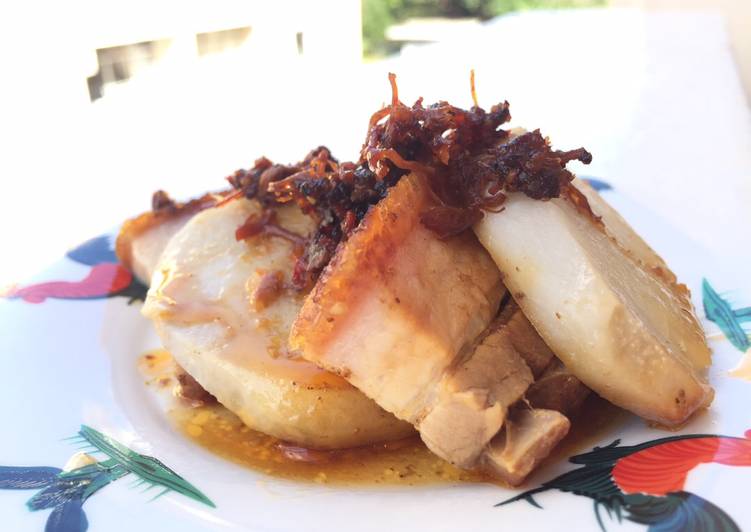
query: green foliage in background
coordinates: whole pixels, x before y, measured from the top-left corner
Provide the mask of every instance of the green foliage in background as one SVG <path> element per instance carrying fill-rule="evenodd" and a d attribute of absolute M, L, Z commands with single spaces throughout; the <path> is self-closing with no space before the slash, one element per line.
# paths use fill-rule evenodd
<path fill-rule="evenodd" d="M 385 34 L 387 28 L 408 18 L 419 17 L 471 17 L 485 20 L 510 12 L 531 9 L 551 9 L 604 6 L 607 0 L 431 0 L 362 0 L 363 36 L 365 55 L 381 55 L 396 51 L 396 47 L 386 41 Z"/>

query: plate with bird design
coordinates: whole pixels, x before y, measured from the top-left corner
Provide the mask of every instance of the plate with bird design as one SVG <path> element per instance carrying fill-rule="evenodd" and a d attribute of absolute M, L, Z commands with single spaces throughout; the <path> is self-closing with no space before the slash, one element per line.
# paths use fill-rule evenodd
<path fill-rule="evenodd" d="M 4 430 L 0 443 L 0 512 L 3 530 L 60 532 L 156 530 L 203 530 L 227 527 L 245 530 L 495 530 L 520 526 L 527 530 L 550 530 L 563 526 L 572 530 L 733 531 L 751 527 L 751 509 L 745 500 L 751 472 L 751 336 L 751 292 L 745 289 L 742 267 L 735 271 L 703 251 L 701 244 L 600 180 L 590 181 L 663 256 L 690 290 L 714 354 L 709 378 L 717 393 L 712 406 L 675 431 L 661 429 L 595 399 L 574 419 L 574 429 L 556 452 L 519 488 L 510 488 L 458 473 L 411 447 L 393 450 L 400 462 L 352 460 L 346 466 L 362 474 L 347 476 L 316 461 L 298 476 L 281 467 L 277 447 L 244 429 L 215 405 L 180 410 L 170 392 L 169 363 L 148 321 L 138 312 L 146 290 L 116 259 L 108 233 L 78 246 L 56 264 L 16 286 L 5 289 L 0 300 L 0 370 L 5 379 L 0 394 Z M 235 434 L 233 446 L 210 446 L 211 427 Z"/>

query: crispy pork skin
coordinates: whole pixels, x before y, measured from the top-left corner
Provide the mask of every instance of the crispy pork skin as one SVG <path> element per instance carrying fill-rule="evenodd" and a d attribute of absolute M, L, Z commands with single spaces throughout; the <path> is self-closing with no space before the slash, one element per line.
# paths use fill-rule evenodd
<path fill-rule="evenodd" d="M 261 205 L 254 200 L 238 199 L 221 206 L 205 210 L 195 215 L 168 243 L 155 270 L 143 313 L 153 321 L 164 346 L 184 369 L 222 404 L 235 413 L 251 428 L 307 447 L 327 449 L 351 447 L 409 436 L 415 429 L 385 411 L 343 379 L 289 353 L 286 342 L 290 327 L 302 304 L 303 296 L 287 287 L 294 262 L 294 244 L 283 238 L 260 236 L 244 241 L 236 241 L 236 230 L 252 215 L 261 216 Z M 313 222 L 293 206 L 277 208 L 277 223 L 288 231 L 306 235 Z M 264 293 L 263 304 L 259 304 L 259 291 Z M 274 290 L 269 291 L 270 277 Z"/>
<path fill-rule="evenodd" d="M 704 336 L 685 290 L 675 284 L 674 277 L 662 274 L 646 263 L 657 264 L 656 254 L 652 252 L 624 221 L 605 210 L 598 201 L 593 202 L 593 211 L 605 213 L 600 222 L 568 199 L 561 198 L 538 202 L 520 194 L 510 194 L 501 213 L 488 213 L 473 229 L 500 269 L 506 285 L 529 320 L 545 342 L 575 376 L 604 398 L 647 419 L 673 426 L 683 423 L 694 411 L 711 403 L 713 392 L 703 375 L 710 359 Z"/>
<path fill-rule="evenodd" d="M 378 205 L 372 209 L 329 264 L 303 306 L 291 330 L 290 345 L 309 360 L 344 377 L 387 410 L 416 426 L 429 448 L 447 460 L 466 467 L 471 464 L 502 425 L 508 405 L 520 398 L 533 378 L 529 370 L 507 340 L 490 331 L 484 338 L 480 337 L 496 314 L 503 291 L 498 270 L 470 232 L 442 240 L 421 225 L 419 215 L 435 201 L 422 176 L 412 173 L 401 180 Z"/>

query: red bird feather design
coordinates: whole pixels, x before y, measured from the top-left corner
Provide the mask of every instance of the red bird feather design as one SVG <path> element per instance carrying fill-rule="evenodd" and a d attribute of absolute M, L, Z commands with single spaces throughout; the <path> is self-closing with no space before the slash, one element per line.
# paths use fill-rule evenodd
<path fill-rule="evenodd" d="M 93 266 L 87 276 L 83 280 L 73 282 L 63 281 L 54 281 L 35 284 L 12 290 L 5 296 L 12 299 L 19 298 L 29 303 L 43 303 L 47 298 L 68 299 L 83 299 L 98 298 L 123 291 L 133 282 L 133 275 L 125 268 L 119 264 L 109 263 L 104 263 Z"/>
<path fill-rule="evenodd" d="M 118 296 L 128 297 L 131 301 L 144 299 L 147 288 L 134 277 L 129 270 L 120 264 L 111 247 L 109 237 L 105 235 L 88 241 L 67 253 L 67 258 L 91 268 L 87 275 L 79 281 L 49 281 L 11 289 L 0 296 L 12 299 L 20 299 L 29 303 L 40 304 L 49 298 L 74 300 L 83 299 L 97 299 Z"/>
<path fill-rule="evenodd" d="M 621 447 L 619 439 L 605 447 L 595 447 L 593 451 L 570 458 L 570 462 L 581 466 L 497 505 L 501 506 L 523 499 L 538 508 L 542 508 L 534 498 L 535 494 L 554 489 L 594 499 L 596 519 L 601 529 L 605 528 L 600 510 L 604 508 L 610 517 L 620 522 L 624 519 L 647 526 L 650 532 L 716 531 L 741 532 L 732 518 L 719 507 L 697 495 L 684 490 L 688 474 L 699 464 L 714 463 L 737 467 L 751 466 L 751 429 L 742 438 L 707 434 L 683 435 L 653 440 L 637 445 Z"/>
<path fill-rule="evenodd" d="M 746 439 L 721 437 L 717 436 L 674 441 L 651 447 L 619 459 L 613 468 L 612 477 L 616 485 L 625 493 L 641 493 L 657 496 L 663 496 L 683 489 L 688 475 L 698 465 L 704 463 L 715 463 L 733 466 L 751 466 L 751 431 L 746 431 Z"/>

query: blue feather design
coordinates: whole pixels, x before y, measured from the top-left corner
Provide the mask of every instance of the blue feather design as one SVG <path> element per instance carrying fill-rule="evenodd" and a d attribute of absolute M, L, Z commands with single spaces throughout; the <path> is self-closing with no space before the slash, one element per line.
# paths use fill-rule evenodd
<path fill-rule="evenodd" d="M 35 494 L 26 504 L 30 511 L 36 511 L 45 509 L 54 508 L 73 499 L 82 499 L 82 495 L 90 480 L 84 481 L 68 481 L 59 479 L 56 483 Z"/>
<path fill-rule="evenodd" d="M 634 522 L 648 526 L 649 532 L 741 532 L 741 530 L 729 515 L 717 506 L 697 495 L 683 491 L 668 494 L 664 497 L 654 497 L 643 495 L 628 495 L 629 502 L 627 519 Z"/>
<path fill-rule="evenodd" d="M 602 180 L 586 176 L 579 176 L 583 179 L 593 188 L 599 192 L 605 190 L 611 190 L 614 188 L 610 184 Z"/>
<path fill-rule="evenodd" d="M 81 499 L 72 499 L 58 506 L 53 510 L 48 519 L 45 528 L 45 532 L 85 532 L 88 528 L 88 521 L 82 508 L 83 502 Z"/>
<path fill-rule="evenodd" d="M 55 482 L 62 469 L 51 467 L 21 467 L 0 466 L 0 489 L 36 489 L 46 487 Z"/>
<path fill-rule="evenodd" d="M 110 238 L 106 234 L 87 241 L 67 253 L 67 257 L 74 261 L 85 265 L 92 266 L 103 263 L 117 263 L 118 260 L 110 243 Z"/>

